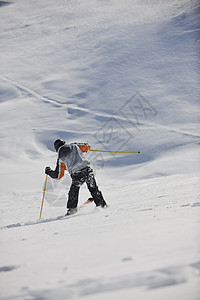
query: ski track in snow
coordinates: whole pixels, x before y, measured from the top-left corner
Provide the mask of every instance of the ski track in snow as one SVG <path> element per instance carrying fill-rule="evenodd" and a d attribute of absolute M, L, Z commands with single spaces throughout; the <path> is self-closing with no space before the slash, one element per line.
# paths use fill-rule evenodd
<path fill-rule="evenodd" d="M 105 118 L 112 118 L 115 116 L 112 112 L 112 114 L 106 113 L 105 112 L 103 113 L 79 106 L 75 104 L 68 103 L 64 103 L 54 99 L 50 99 L 49 97 L 43 96 L 39 94 L 27 87 L 20 85 L 22 84 L 17 83 L 12 80 L 5 77 L 0 76 L 1 80 L 5 81 L 9 83 L 15 87 L 21 92 L 25 93 L 27 95 L 32 97 L 32 96 L 37 99 L 53 105 L 54 107 L 55 105 L 64 109 L 66 108 L 69 110 L 74 110 L 79 112 L 79 113 L 83 112 L 91 114 L 97 116 Z M 117 114 L 117 118 L 121 120 L 125 120 L 127 119 L 118 115 Z"/>
<path fill-rule="evenodd" d="M 101 294 L 104 298 L 104 293 L 126 289 L 135 288 L 142 288 L 146 290 L 160 289 L 161 288 L 179 285 L 187 282 L 188 278 L 188 273 L 200 272 L 200 262 L 198 262 L 187 266 L 183 266 L 169 267 L 165 269 L 153 270 L 155 271 L 132 274 L 130 274 L 123 276 L 115 277 L 107 279 L 96 279 L 88 278 L 78 282 L 72 285 L 67 285 L 60 289 L 40 291 L 39 292 L 35 291 L 34 292 L 30 291 L 30 295 L 36 299 L 42 295 L 43 299 L 53 299 L 53 297 L 58 296 L 62 298 L 67 297 L 67 299 L 74 299 L 74 297 L 81 297 L 90 296 L 94 297 L 96 293 L 97 294 Z"/>

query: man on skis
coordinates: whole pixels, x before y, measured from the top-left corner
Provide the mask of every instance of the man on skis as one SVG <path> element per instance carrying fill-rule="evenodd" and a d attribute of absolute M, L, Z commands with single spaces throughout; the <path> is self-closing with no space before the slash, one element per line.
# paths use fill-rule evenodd
<path fill-rule="evenodd" d="M 58 153 L 58 157 L 56 167 L 54 171 L 49 167 L 45 167 L 45 173 L 51 177 L 55 179 L 61 179 L 64 175 L 66 168 L 70 174 L 72 179 L 72 183 L 68 194 L 67 211 L 66 215 L 70 215 L 77 212 L 78 199 L 80 186 L 85 182 L 86 182 L 88 188 L 97 207 L 106 207 L 107 205 L 104 199 L 102 194 L 99 190 L 95 180 L 94 173 L 90 166 L 90 162 L 84 158 L 83 153 L 89 151 L 91 147 L 87 144 L 79 144 L 75 143 L 67 144 L 64 140 L 58 139 L 54 143 L 54 148 Z"/>

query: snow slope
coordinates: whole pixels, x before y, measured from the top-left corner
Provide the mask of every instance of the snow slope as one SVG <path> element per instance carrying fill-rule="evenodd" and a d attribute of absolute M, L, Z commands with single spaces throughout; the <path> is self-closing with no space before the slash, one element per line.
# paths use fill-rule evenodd
<path fill-rule="evenodd" d="M 0 35 L 1 41 L 0 54 L 0 113 L 1 127 L 0 132 L 1 146 L 0 150 L 1 218 L 0 299 L 93 299 L 166 299 L 198 299 L 200 266 L 199 227 L 199 77 L 199 1 L 180 0 L 168 1 L 125 0 L 47 1 L 17 0 L 13 1 L 0 1 Z M 38 223 L 44 180 L 44 167 L 49 165 L 53 168 L 57 157 L 53 149 L 53 142 L 58 136 L 68 141 L 89 142 L 93 149 L 131 151 L 141 150 L 142 154 L 108 154 L 91 152 L 86 155 L 92 162 L 100 188 L 111 208 L 100 213 L 92 204 L 68 220 L 56 220 L 57 216 L 65 213 L 65 197 L 54 202 L 47 196 L 43 210 L 42 221 Z M 60 188 L 67 193 L 71 181 L 67 174 Z M 80 194 L 80 205 L 90 196 L 84 185 Z"/>

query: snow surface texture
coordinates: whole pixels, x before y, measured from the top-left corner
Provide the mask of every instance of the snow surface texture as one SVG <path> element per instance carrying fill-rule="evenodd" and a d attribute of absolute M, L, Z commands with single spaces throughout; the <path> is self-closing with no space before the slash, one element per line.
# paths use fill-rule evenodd
<path fill-rule="evenodd" d="M 1 213 L 0 299 L 32 299 L 36 300 L 73 299 L 98 300 L 167 299 L 199 299 L 200 254 L 199 145 L 199 8 L 198 1 L 182 0 L 111 0 L 59 1 L 18 0 L 14 1 L 0 1 L 0 114 L 1 126 L 0 130 L 1 146 L 0 151 Z M 142 154 L 109 154 L 90 152 L 86 155 L 92 162 L 99 186 L 111 208 L 100 212 L 92 203 L 70 218 L 61 220 L 56 217 L 64 214 L 70 179 L 68 175 L 57 186 L 59 196 L 56 200 L 47 193 L 42 214 L 42 220 L 38 222 L 45 176 L 44 169 L 47 164 L 54 168 L 57 156 L 53 150 L 53 141 L 60 137 L 70 142 L 89 142 L 93 149 L 131 151 L 142 151 Z M 84 185 L 80 194 L 80 206 L 90 195 Z M 64 189 L 66 195 L 59 194 Z"/>

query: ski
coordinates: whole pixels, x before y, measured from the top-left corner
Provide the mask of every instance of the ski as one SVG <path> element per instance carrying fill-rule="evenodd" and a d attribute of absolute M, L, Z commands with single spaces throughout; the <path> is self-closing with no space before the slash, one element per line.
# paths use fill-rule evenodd
<path fill-rule="evenodd" d="M 88 204 L 93 202 L 94 201 L 93 198 L 90 198 L 86 200 L 82 205 L 78 207 L 77 213 L 71 215 L 65 216 L 67 215 L 62 215 L 52 218 L 46 219 L 42 219 L 37 221 L 33 221 L 22 223 L 11 224 L 0 228 L 1 229 L 6 229 L 19 227 L 24 226 L 28 226 L 40 224 L 62 220 L 70 218 L 75 216 L 78 215 L 80 210 L 81 210 L 88 205 Z"/>
<path fill-rule="evenodd" d="M 64 218 L 73 217 L 71 216 L 78 215 L 76 214 L 80 212 L 79 211 L 90 203 L 91 203 L 95 200 L 92 198 L 88 198 L 81 206 L 77 207 L 77 212 L 74 213 L 70 215 L 71 214 L 67 215 L 66 213 L 63 217 Z"/>
<path fill-rule="evenodd" d="M 87 198 L 89 199 L 85 201 L 81 206 L 77 207 L 77 211 L 71 214 L 65 214 L 65 217 L 70 217 L 75 214 L 76 214 L 83 208 L 90 203 L 91 203 L 95 200 L 92 198 Z"/>
<path fill-rule="evenodd" d="M 87 198 L 89 199 L 85 201 L 79 208 L 80 209 L 84 207 L 88 204 L 93 202 L 95 200 L 92 198 Z"/>

